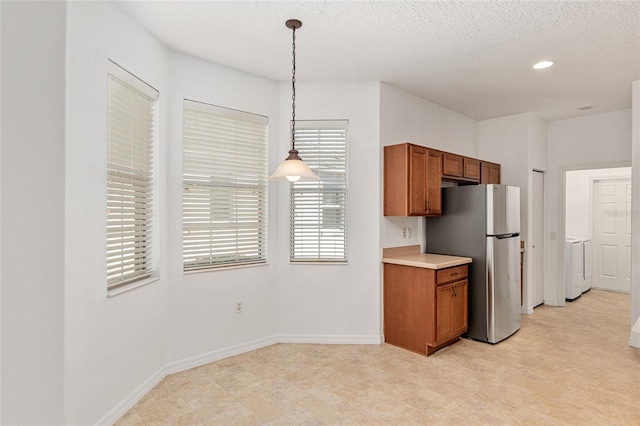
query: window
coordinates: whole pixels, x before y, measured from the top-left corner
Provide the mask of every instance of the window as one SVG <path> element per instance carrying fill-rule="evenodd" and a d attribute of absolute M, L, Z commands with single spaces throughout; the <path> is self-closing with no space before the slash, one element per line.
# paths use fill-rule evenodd
<path fill-rule="evenodd" d="M 266 263 L 267 227 L 267 151 L 268 119 L 262 116 L 192 101 L 184 100 L 183 180 L 183 266 L 185 271 L 226 266 Z"/>
<path fill-rule="evenodd" d="M 110 61 L 108 83 L 108 149 L 107 172 L 107 286 L 108 292 L 152 275 L 153 271 L 152 249 L 153 199 L 154 180 L 153 173 L 154 107 L 159 94 L 156 90 Z"/>
<path fill-rule="evenodd" d="M 321 181 L 297 182 L 291 184 L 290 214 L 291 232 L 290 257 L 292 262 L 301 261 L 324 261 L 347 262 L 347 225 L 348 221 L 347 170 L 347 139 L 348 121 L 296 121 L 295 144 L 300 156 L 319 177 Z"/>

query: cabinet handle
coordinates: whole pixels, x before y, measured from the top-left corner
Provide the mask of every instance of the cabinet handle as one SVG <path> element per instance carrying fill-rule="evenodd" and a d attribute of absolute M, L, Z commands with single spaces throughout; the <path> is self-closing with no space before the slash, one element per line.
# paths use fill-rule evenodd
<path fill-rule="evenodd" d="M 428 212 L 429 210 L 429 200 L 426 200 L 425 203 L 425 211 Z"/>

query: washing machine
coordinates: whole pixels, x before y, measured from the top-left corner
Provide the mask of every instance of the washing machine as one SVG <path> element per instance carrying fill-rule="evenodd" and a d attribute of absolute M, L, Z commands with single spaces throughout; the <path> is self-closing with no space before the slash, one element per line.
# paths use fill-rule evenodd
<path fill-rule="evenodd" d="M 565 241 L 565 255 L 567 263 L 566 270 L 566 286 L 567 290 L 566 299 L 571 302 L 575 300 L 583 294 L 590 290 L 593 279 L 592 274 L 593 269 L 592 262 L 593 244 L 589 238 L 568 236 Z"/>

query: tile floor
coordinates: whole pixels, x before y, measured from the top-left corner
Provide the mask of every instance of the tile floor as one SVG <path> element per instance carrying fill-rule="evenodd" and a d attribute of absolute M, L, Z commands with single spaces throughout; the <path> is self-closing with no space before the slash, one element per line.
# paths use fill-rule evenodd
<path fill-rule="evenodd" d="M 389 345 L 327 345 L 279 344 L 168 376 L 118 421 L 116 425 L 319 425 L 515 424 L 640 425 L 640 350 L 628 347 L 630 312 L 629 295 L 593 290 L 565 308 L 539 306 L 531 316 L 524 316 L 521 330 L 507 340 L 495 345 L 463 340 L 427 358 Z"/>

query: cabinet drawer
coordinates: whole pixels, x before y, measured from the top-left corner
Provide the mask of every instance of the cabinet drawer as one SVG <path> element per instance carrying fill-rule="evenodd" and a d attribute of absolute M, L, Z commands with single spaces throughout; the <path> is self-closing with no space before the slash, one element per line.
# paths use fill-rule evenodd
<path fill-rule="evenodd" d="M 468 265 L 462 265 L 460 266 L 454 267 L 438 270 L 436 273 L 436 282 L 438 285 L 446 283 L 463 279 L 467 277 L 468 273 Z"/>

